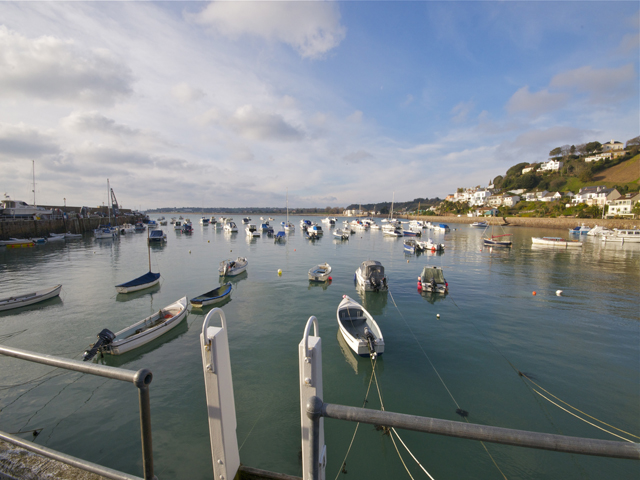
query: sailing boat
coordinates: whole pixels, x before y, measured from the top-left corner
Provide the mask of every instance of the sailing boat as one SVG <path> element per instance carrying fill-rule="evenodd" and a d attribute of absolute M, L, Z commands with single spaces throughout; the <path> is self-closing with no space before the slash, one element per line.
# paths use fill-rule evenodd
<path fill-rule="evenodd" d="M 287 188 L 286 205 L 287 214 L 286 218 L 286 222 L 282 222 L 282 225 L 285 231 L 294 231 L 295 229 L 294 225 L 293 224 L 289 222 L 289 218 L 288 199 L 288 190 Z"/>
<path fill-rule="evenodd" d="M 128 282 L 117 285 L 115 287 L 118 293 L 129 293 L 145 289 L 153 286 L 159 283 L 160 273 L 152 273 L 151 270 L 150 247 L 150 243 L 148 239 L 149 272 L 135 279 Z"/>
<path fill-rule="evenodd" d="M 382 227 L 383 233 L 385 236 L 402 237 L 404 234 L 400 222 L 393 218 L 393 208 L 395 196 L 395 191 L 393 194 L 390 215 L 388 219 L 386 224 Z"/>
<path fill-rule="evenodd" d="M 507 238 L 513 235 L 510 234 L 493 235 L 493 222 L 491 225 L 491 236 L 487 236 L 486 232 L 489 227 L 488 224 L 484 231 L 482 239 L 485 246 L 498 247 L 512 247 L 512 242 L 510 238 Z"/>
<path fill-rule="evenodd" d="M 111 227 L 111 207 L 109 203 L 110 189 L 109 181 L 107 178 L 107 188 L 108 186 L 107 194 L 107 198 L 109 222 L 106 226 L 100 224 L 94 231 L 94 237 L 97 239 L 115 239 L 118 233 L 116 228 Z"/>

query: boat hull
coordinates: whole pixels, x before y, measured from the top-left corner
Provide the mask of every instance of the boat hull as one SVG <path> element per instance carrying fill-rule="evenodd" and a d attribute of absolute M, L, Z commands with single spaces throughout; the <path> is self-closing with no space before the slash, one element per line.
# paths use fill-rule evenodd
<path fill-rule="evenodd" d="M 121 284 L 116 286 L 117 293 L 130 293 L 148 288 L 158 284 L 160 280 L 160 274 L 156 273 L 148 272 L 148 273 L 129 282 Z"/>
<path fill-rule="evenodd" d="M 164 321 L 139 333 L 122 338 L 127 333 L 144 327 L 146 324 L 160 320 L 158 313 L 155 314 L 115 334 L 116 338 L 112 343 L 101 350 L 104 353 L 115 355 L 119 355 L 125 353 L 148 343 L 173 329 L 186 317 L 187 311 L 187 297 L 183 298 L 161 310 L 163 313 L 173 315 L 168 318 L 164 316 Z"/>
<path fill-rule="evenodd" d="M 190 303 L 193 307 L 198 308 L 219 303 L 229 298 L 232 288 L 231 282 L 220 287 L 190 300 Z"/>
<path fill-rule="evenodd" d="M 60 284 L 51 288 L 27 294 L 19 295 L 2 299 L 0 299 L 0 311 L 3 311 L 18 308 L 41 302 L 59 295 L 62 285 Z"/>
<path fill-rule="evenodd" d="M 378 356 L 383 355 L 385 346 L 384 340 L 378 325 L 370 314 L 360 305 L 345 295 L 337 310 L 337 319 L 341 335 L 351 350 L 358 355 L 364 357 L 371 357 L 368 343 L 363 336 L 365 326 L 369 328 L 374 337 L 374 344 L 375 354 Z M 357 317 L 351 318 L 350 312 L 358 312 Z"/>
<path fill-rule="evenodd" d="M 559 248 L 582 247 L 582 242 L 574 241 L 568 241 L 560 238 L 552 237 L 532 237 L 532 245 L 542 245 Z"/>

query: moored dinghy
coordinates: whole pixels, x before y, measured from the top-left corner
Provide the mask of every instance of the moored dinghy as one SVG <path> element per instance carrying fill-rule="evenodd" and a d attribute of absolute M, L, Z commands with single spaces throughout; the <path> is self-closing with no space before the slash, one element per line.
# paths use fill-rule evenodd
<path fill-rule="evenodd" d="M 17 308 L 41 302 L 59 295 L 62 285 L 60 284 L 53 287 L 25 294 L 22 294 L 0 299 L 0 311 L 2 311 Z"/>
<path fill-rule="evenodd" d="M 115 287 L 118 293 L 124 293 L 122 294 L 130 293 L 151 287 L 159 283 L 160 277 L 160 273 L 155 273 L 151 272 L 150 243 L 150 235 L 148 232 L 148 251 L 149 269 L 148 273 L 128 282 L 117 285 Z"/>
<path fill-rule="evenodd" d="M 90 349 L 84 352 L 83 359 L 85 361 L 92 359 L 98 352 L 118 355 L 129 351 L 148 343 L 158 337 L 169 331 L 180 323 L 187 313 L 187 298 L 186 296 L 179 300 L 148 317 L 116 333 L 115 334 L 107 329 L 103 329 L 98 335 L 98 341 L 92 345 Z"/>
<path fill-rule="evenodd" d="M 220 276 L 233 276 L 238 275 L 246 270 L 248 264 L 248 260 L 243 257 L 239 257 L 235 260 L 223 260 L 220 264 L 219 270 Z"/>
<path fill-rule="evenodd" d="M 448 290 L 448 284 L 444 278 L 442 269 L 439 267 L 433 267 L 425 266 L 420 277 L 418 279 L 418 290 L 424 292 L 446 293 Z"/>
<path fill-rule="evenodd" d="M 331 266 L 327 263 L 323 263 L 325 264 L 320 264 L 310 269 L 308 273 L 308 277 L 310 281 L 320 282 L 324 282 L 330 279 L 330 275 L 332 270 Z"/>
<path fill-rule="evenodd" d="M 384 353 L 384 340 L 381 331 L 379 327 L 371 315 L 363 307 L 345 294 L 337 310 L 337 320 L 339 325 L 339 329 L 345 341 L 354 352 L 361 356 L 374 358 Z"/>
<path fill-rule="evenodd" d="M 384 291 L 388 290 L 387 280 L 385 275 L 384 268 L 380 262 L 371 260 L 363 261 L 361 265 L 355 272 L 355 279 L 358 285 L 366 291 L 378 291 L 382 290 Z"/>
<path fill-rule="evenodd" d="M 190 300 L 190 302 L 193 307 L 199 308 L 221 302 L 225 299 L 230 298 L 230 294 L 232 289 L 232 284 L 228 282 L 223 285 L 203 294 L 196 297 Z"/>

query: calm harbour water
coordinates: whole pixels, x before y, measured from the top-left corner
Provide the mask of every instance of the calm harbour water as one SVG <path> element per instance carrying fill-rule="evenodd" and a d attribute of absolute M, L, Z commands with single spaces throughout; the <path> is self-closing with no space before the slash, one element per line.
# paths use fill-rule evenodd
<path fill-rule="evenodd" d="M 640 245 L 604 244 L 594 237 L 583 237 L 585 247 L 575 250 L 532 249 L 531 236 L 568 236 L 565 231 L 512 227 L 514 248 L 490 251 L 481 247 L 482 230 L 455 223 L 447 235 L 424 232 L 447 246 L 444 254 L 404 255 L 401 239 L 384 238 L 381 231 L 358 232 L 345 242 L 334 240 L 324 223 L 325 237 L 312 243 L 302 237 L 298 217 L 290 217 L 297 229 L 282 246 L 268 237 L 249 241 L 237 216 L 240 233 L 229 235 L 211 226 L 201 227 L 193 214 L 194 233 L 186 237 L 167 225 L 168 245 L 151 249 L 152 271 L 162 273 L 161 286 L 131 295 L 116 295 L 114 285 L 144 274 L 148 268 L 146 235 L 131 234 L 114 241 L 96 241 L 92 237 L 16 250 L 0 249 L 0 297 L 62 283 L 62 296 L 32 307 L 0 313 L 0 344 L 77 359 L 102 328 L 117 331 L 186 295 L 189 299 L 219 285 L 218 262 L 243 255 L 250 261 L 247 273 L 233 279 L 232 300 L 223 307 L 228 324 L 241 460 L 244 465 L 301 476 L 297 347 L 309 316 L 316 315 L 323 343 L 324 401 L 362 407 L 372 368 L 369 359 L 355 358 L 337 335 L 336 309 L 344 293 L 364 303 L 382 329 L 386 346 L 376 370 L 386 410 L 460 421 L 456 405 L 469 412 L 469 422 L 557 434 L 616 440 L 545 401 L 509 365 L 529 374 L 543 388 L 586 413 L 635 435 L 640 435 Z M 106 466 L 142 475 L 137 392 L 133 385 L 0 357 L 0 431 L 12 432 L 43 429 L 35 442 Z M 155 474 L 161 479 L 211 479 L 212 472 L 199 341 L 204 314 L 193 309 L 185 321 L 170 333 L 131 353 L 102 360 L 105 364 L 152 371 L 151 398 Z M 493 459 L 507 478 L 637 479 L 638 462 L 485 444 L 493 460 L 479 442 L 401 431 L 404 442 L 435 479 L 502 479 Z M 371 426 L 361 424 L 341 479 L 409 479 L 390 438 Z M 325 433 L 328 455 L 327 478 L 336 478 L 356 424 L 326 419 Z M 354 288 L 354 270 L 366 259 L 381 261 L 389 277 L 390 293 L 368 293 L 363 299 Z M 449 285 L 449 295 L 431 298 L 417 292 L 416 281 L 424 265 L 442 266 Z M 307 282 L 308 268 L 326 261 L 333 267 L 331 285 L 317 286 Z M 414 478 L 426 478 L 407 453 L 399 447 Z M 368 396 L 368 408 L 381 408 L 375 386 Z"/>

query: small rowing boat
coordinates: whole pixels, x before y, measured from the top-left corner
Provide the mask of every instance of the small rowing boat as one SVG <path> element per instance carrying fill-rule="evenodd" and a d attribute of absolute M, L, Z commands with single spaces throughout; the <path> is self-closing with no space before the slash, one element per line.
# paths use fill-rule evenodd
<path fill-rule="evenodd" d="M 343 299 L 337 309 L 337 320 L 339 325 L 339 329 L 345 341 L 354 352 L 360 356 L 376 358 L 376 356 L 384 354 L 384 340 L 380 328 L 369 312 L 347 295 L 343 295 Z"/>
<path fill-rule="evenodd" d="M 235 276 L 245 271 L 248 265 L 248 260 L 243 257 L 239 257 L 235 260 L 224 260 L 220 263 L 219 272 L 220 276 Z"/>
<path fill-rule="evenodd" d="M 320 264 L 310 269 L 308 273 L 308 277 L 310 281 L 320 282 L 324 282 L 330 279 L 330 275 L 332 270 L 331 266 L 327 263 L 323 263 L 325 264 Z"/>
<path fill-rule="evenodd" d="M 228 298 L 230 298 L 230 294 L 232 289 L 232 283 L 227 283 L 223 285 L 203 294 L 191 299 L 190 304 L 194 307 L 199 308 L 217 303 L 219 303 Z"/>
<path fill-rule="evenodd" d="M 22 307 L 37 303 L 59 295 L 62 285 L 60 284 L 53 287 L 25 294 L 17 295 L 6 298 L 0 299 L 0 311 Z"/>
<path fill-rule="evenodd" d="M 122 354 L 148 343 L 169 331 L 179 324 L 181 320 L 185 318 L 187 313 L 187 296 L 179 300 L 148 317 L 114 334 L 107 329 L 103 329 L 98 335 L 98 341 L 88 350 L 84 352 L 83 360 L 87 361 L 93 358 L 98 352 L 114 355 Z"/>

